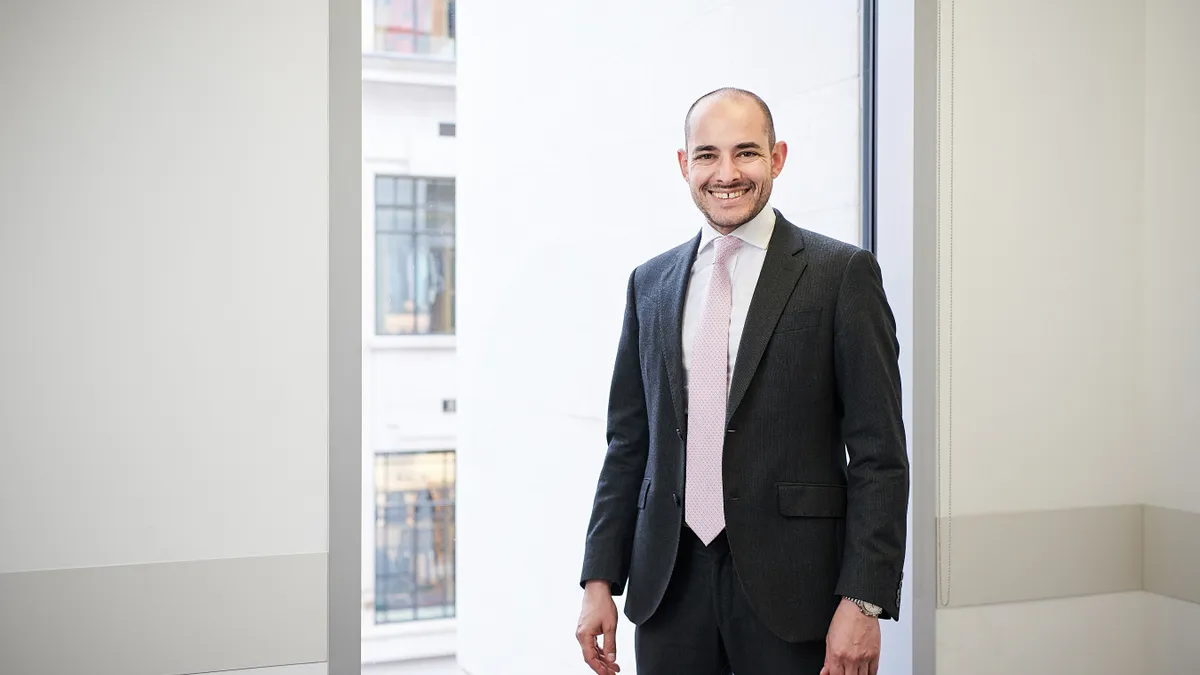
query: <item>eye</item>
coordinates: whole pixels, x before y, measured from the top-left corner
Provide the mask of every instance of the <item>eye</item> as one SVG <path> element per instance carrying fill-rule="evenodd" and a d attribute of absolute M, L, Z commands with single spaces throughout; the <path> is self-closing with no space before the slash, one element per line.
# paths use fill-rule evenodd
<path fill-rule="evenodd" d="M 758 152 L 754 151 L 747 150 L 740 153 L 741 156 L 746 156 L 751 157 L 758 156 Z"/>
<path fill-rule="evenodd" d="M 715 157 L 712 153 L 701 153 L 703 154 L 697 155 L 695 159 L 700 160 L 706 160 L 711 159 Z"/>

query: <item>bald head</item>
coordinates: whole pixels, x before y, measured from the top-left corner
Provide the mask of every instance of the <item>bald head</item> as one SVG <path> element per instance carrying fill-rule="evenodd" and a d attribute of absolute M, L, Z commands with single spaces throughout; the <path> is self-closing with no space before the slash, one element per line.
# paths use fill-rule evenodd
<path fill-rule="evenodd" d="M 715 90 L 702 96 L 693 103 L 689 109 L 685 118 L 685 148 L 690 146 L 692 123 L 693 115 L 697 109 L 714 100 L 738 100 L 754 104 L 761 112 L 764 118 L 765 131 L 768 141 L 768 149 L 774 146 L 776 140 L 773 117 L 767 104 L 757 95 L 749 91 L 736 88 L 727 87 Z"/>
<path fill-rule="evenodd" d="M 762 98 L 742 89 L 724 88 L 705 94 L 692 105 L 685 119 L 685 147 L 677 151 L 681 175 L 687 181 L 693 200 L 712 226 L 725 235 L 753 218 L 767 206 L 775 179 L 781 172 L 786 161 L 787 143 L 776 141 L 772 116 Z"/>

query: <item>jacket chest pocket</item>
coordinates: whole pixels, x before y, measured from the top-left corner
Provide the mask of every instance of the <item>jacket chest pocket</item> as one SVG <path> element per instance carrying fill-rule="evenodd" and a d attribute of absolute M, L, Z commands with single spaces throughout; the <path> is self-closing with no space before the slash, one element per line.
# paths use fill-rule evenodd
<path fill-rule="evenodd" d="M 810 328 L 814 328 L 820 325 L 822 310 L 818 309 L 794 311 L 783 314 L 776 326 L 774 332 L 778 334 L 795 332 Z"/>

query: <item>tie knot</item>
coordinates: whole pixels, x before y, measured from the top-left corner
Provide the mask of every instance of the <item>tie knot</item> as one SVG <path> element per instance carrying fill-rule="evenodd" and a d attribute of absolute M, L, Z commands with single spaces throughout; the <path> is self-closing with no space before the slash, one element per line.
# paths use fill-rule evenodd
<path fill-rule="evenodd" d="M 715 262 L 718 264 L 724 264 L 728 259 L 742 244 L 742 240 L 736 237 L 730 235 L 715 239 L 715 249 L 716 247 Z"/>

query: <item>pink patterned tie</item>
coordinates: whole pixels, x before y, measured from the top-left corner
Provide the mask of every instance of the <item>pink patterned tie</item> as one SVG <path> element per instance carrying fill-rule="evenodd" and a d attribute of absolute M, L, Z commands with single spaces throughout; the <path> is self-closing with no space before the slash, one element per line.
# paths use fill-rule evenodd
<path fill-rule="evenodd" d="M 728 395 L 729 369 L 728 341 L 732 299 L 731 279 L 727 261 L 743 242 L 732 235 L 714 240 L 716 250 L 701 321 L 696 334 L 688 371 L 688 414 L 686 454 L 685 522 L 706 546 L 725 528 L 722 480 L 722 458 Z"/>

